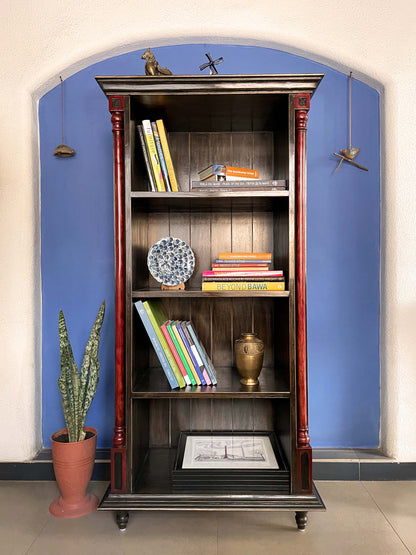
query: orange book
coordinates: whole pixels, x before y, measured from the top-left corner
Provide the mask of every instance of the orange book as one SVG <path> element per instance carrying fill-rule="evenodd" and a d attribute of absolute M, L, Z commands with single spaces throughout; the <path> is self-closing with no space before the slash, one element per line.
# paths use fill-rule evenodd
<path fill-rule="evenodd" d="M 258 179 L 259 175 L 259 174 L 258 170 L 254 169 L 246 168 L 234 167 L 226 165 L 225 170 L 226 177 L 238 177 L 247 178 Z"/>
<path fill-rule="evenodd" d="M 272 260 L 272 254 L 263 252 L 223 252 L 218 254 L 218 259 L 223 260 L 225 259 L 230 260 Z"/>

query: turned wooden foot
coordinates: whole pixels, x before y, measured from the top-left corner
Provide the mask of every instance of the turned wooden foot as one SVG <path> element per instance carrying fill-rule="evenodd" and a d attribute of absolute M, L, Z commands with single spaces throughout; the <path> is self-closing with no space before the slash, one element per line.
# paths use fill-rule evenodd
<path fill-rule="evenodd" d="M 307 515 L 307 511 L 297 511 L 295 515 L 297 526 L 299 530 L 303 531 L 305 530 L 308 518 Z"/>
<path fill-rule="evenodd" d="M 125 531 L 126 529 L 129 518 L 129 513 L 126 511 L 120 511 L 116 513 L 116 520 L 120 531 Z"/>

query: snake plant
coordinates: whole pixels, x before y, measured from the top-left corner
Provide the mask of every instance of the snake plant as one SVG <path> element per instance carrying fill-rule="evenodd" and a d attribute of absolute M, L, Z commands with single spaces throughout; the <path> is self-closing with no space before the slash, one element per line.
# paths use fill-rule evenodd
<path fill-rule="evenodd" d="M 79 371 L 74 359 L 63 311 L 59 312 L 59 335 L 61 372 L 58 382 L 59 389 L 61 393 L 63 410 L 68 432 L 68 442 L 82 441 L 85 437 L 84 426 L 86 416 L 96 392 L 99 378 L 99 364 L 98 353 L 101 329 L 105 311 L 105 302 L 102 302 L 85 348 L 81 371 Z"/>

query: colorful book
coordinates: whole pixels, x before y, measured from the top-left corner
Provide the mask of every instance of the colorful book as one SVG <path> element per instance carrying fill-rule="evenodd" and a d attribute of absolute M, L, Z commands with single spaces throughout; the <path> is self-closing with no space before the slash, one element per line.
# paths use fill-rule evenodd
<path fill-rule="evenodd" d="M 253 262 L 253 259 L 246 259 L 248 258 L 242 259 L 221 259 L 219 258 L 215 260 L 215 263 L 220 264 L 226 263 L 227 264 L 231 261 L 237 263 L 248 263 Z M 271 263 L 271 259 L 256 259 L 256 262 L 261 263 L 265 263 L 269 264 Z"/>
<path fill-rule="evenodd" d="M 175 335 L 183 355 L 187 363 L 187 367 L 185 366 L 193 375 L 197 385 L 201 385 L 201 380 L 198 373 L 197 373 L 195 368 L 190 357 L 177 328 L 177 321 L 170 321 L 170 327 Z"/>
<path fill-rule="evenodd" d="M 197 382 L 187 361 L 182 351 L 182 349 L 174 332 L 171 327 L 171 322 L 170 320 L 166 322 L 166 328 L 171 337 L 176 349 L 178 355 L 192 385 L 197 385 Z"/>
<path fill-rule="evenodd" d="M 217 281 L 213 282 L 202 282 L 202 291 L 248 291 L 252 292 L 261 291 L 285 291 L 285 281 L 279 281 L 272 282 L 268 281 L 242 281 L 226 282 Z"/>
<path fill-rule="evenodd" d="M 199 366 L 195 358 L 191 348 L 181 326 L 181 322 L 177 320 L 174 324 L 180 336 L 191 361 L 193 368 L 196 372 L 202 385 L 207 385 L 205 378 L 199 367 Z"/>
<path fill-rule="evenodd" d="M 153 134 L 150 120 L 143 120 L 142 122 L 144 135 L 148 151 L 149 158 L 153 172 L 154 177 L 157 191 L 165 191 L 165 187 L 163 179 L 163 176 L 157 151 L 156 145 Z"/>
<path fill-rule="evenodd" d="M 144 301 L 143 305 L 155 330 L 157 336 L 164 352 L 173 372 L 180 389 L 186 385 L 180 370 L 171 352 L 164 336 L 160 328 L 160 327 L 166 320 L 164 312 L 159 301 Z"/>
<path fill-rule="evenodd" d="M 228 267 L 234 271 L 236 270 L 249 271 L 249 270 L 266 269 L 270 266 L 268 263 L 260 263 L 256 261 L 252 261 L 245 263 L 237 263 L 234 261 L 229 261 L 221 263 L 212 263 L 211 267 L 213 271 L 218 270 L 223 270 Z"/>
<path fill-rule="evenodd" d="M 204 378 L 207 385 L 212 385 L 212 383 L 206 367 L 205 366 L 201 358 L 198 350 L 190 334 L 185 321 L 181 321 L 181 327 L 190 347 L 194 357 L 194 359 L 200 370 Z"/>
<path fill-rule="evenodd" d="M 255 282 L 284 282 L 285 278 L 281 276 L 279 277 L 241 277 L 235 276 L 231 277 L 221 276 L 214 276 L 210 277 L 203 277 L 201 282 L 250 282 L 248 281 Z"/>
<path fill-rule="evenodd" d="M 218 175 L 223 176 L 227 179 L 236 177 L 239 178 L 243 178 L 247 180 L 252 179 L 258 179 L 259 175 L 258 170 L 250 168 L 245 168 L 226 165 L 220 164 L 213 164 L 198 172 L 199 177 L 201 181 L 207 180 L 212 176 Z"/>
<path fill-rule="evenodd" d="M 157 335 L 151 321 L 145 308 L 142 301 L 137 301 L 139 302 L 134 303 L 137 310 L 158 358 L 161 364 L 170 385 L 173 390 L 179 387 L 179 386 L 171 367 L 168 361 L 165 353 L 160 343 Z"/>
<path fill-rule="evenodd" d="M 178 185 L 171 156 L 169 144 L 163 120 L 160 119 L 155 122 L 157 126 L 162 147 L 167 168 L 172 191 L 178 191 Z"/>
<path fill-rule="evenodd" d="M 199 351 L 200 356 L 207 370 L 211 380 L 213 386 L 217 384 L 216 374 L 214 366 L 196 332 L 193 327 L 192 323 L 189 320 L 186 325 L 193 340 L 196 346 Z"/>
<path fill-rule="evenodd" d="M 184 366 L 178 353 L 175 345 L 173 342 L 171 337 L 167 329 L 167 321 L 161 326 L 161 330 L 165 337 L 167 343 L 172 353 L 181 372 L 184 379 L 186 385 L 191 385 L 191 381 Z"/>
<path fill-rule="evenodd" d="M 213 271 L 203 271 L 202 274 L 203 277 L 260 277 L 264 278 L 269 277 L 283 277 L 283 270 L 263 270 L 241 271 L 235 271 L 231 270 L 227 271 L 211 270 Z"/>
<path fill-rule="evenodd" d="M 162 171 L 165 187 L 167 191 L 172 191 L 169 178 L 165 160 L 157 127 L 156 122 L 152 122 L 151 124 L 157 150 Z"/>
<path fill-rule="evenodd" d="M 242 259 L 249 260 L 270 260 L 271 262 L 272 257 L 272 253 L 268 252 L 222 252 L 218 254 L 218 258 L 223 260 L 226 259 L 231 261 L 234 260 L 238 260 Z"/>
<path fill-rule="evenodd" d="M 151 166 L 147 149 L 142 125 L 137 125 L 137 128 L 144 158 L 147 172 L 149 177 L 150 187 L 151 191 L 156 191 L 156 188 L 154 180 L 153 171 Z"/>

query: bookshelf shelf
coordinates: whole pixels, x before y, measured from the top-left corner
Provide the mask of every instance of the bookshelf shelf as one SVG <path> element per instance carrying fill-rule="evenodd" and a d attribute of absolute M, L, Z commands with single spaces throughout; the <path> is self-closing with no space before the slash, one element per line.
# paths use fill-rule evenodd
<path fill-rule="evenodd" d="M 150 368 L 145 374 L 138 378 L 132 389 L 131 397 L 135 399 L 146 398 L 198 399 L 243 398 L 249 399 L 262 398 L 290 398 L 289 374 L 287 369 L 263 368 L 259 380 L 259 387 L 250 390 L 239 383 L 239 376 L 235 368 L 216 367 L 216 371 L 218 382 L 217 386 L 191 386 L 181 389 L 172 390 L 166 382 L 166 378 L 160 368 Z"/>
<path fill-rule="evenodd" d="M 307 401 L 306 278 L 306 131 L 310 100 L 323 75 L 295 75 L 185 76 L 151 77 L 115 76 L 95 78 L 109 100 L 114 143 L 115 269 L 115 431 L 111 453 L 111 484 L 99 508 L 116 511 L 120 529 L 126 528 L 129 510 L 162 509 L 267 509 L 295 511 L 298 528 L 305 528 L 307 510 L 325 509 L 312 481 L 312 452 L 309 440 Z M 267 434 L 277 438 L 286 467 L 277 480 L 282 489 L 253 492 L 248 479 L 247 486 L 238 479 L 231 478 L 226 493 L 198 489 L 199 481 L 184 484 L 184 492 L 178 492 L 172 484 L 172 469 L 182 431 L 206 434 Z M 157 356 L 142 321 L 145 301 L 158 301 L 168 319 L 191 321 L 216 370 L 217 385 L 172 389 Z M 271 252 L 272 270 L 283 270 L 286 291 L 202 291 L 202 271 L 209 270 L 220 252 Z M 195 270 L 182 291 L 163 291 L 147 269 L 147 255 L 151 247 L 163 237 L 177 237 L 189 244 L 195 256 Z M 143 120 L 156 121 L 161 119 L 168 133 L 169 147 L 179 189 L 173 192 L 152 192 L 139 130 Z M 260 188 L 233 190 L 196 190 L 199 171 L 216 163 L 259 170 Z M 256 332 L 264 343 L 264 360 L 258 388 L 242 387 L 236 368 L 234 341 L 244 332 Z M 142 318 L 133 304 L 142 300 Z"/>
<path fill-rule="evenodd" d="M 287 298 L 291 295 L 289 291 L 258 291 L 254 293 L 247 291 L 201 291 L 201 289 L 187 289 L 180 291 L 162 291 L 161 289 L 154 288 L 152 289 L 132 290 L 132 296 L 133 300 L 145 298 L 184 298 L 210 298 L 214 297 L 231 298 L 236 297 L 249 298 L 253 298 L 253 294 L 258 298 L 264 297 L 269 298 Z"/>

